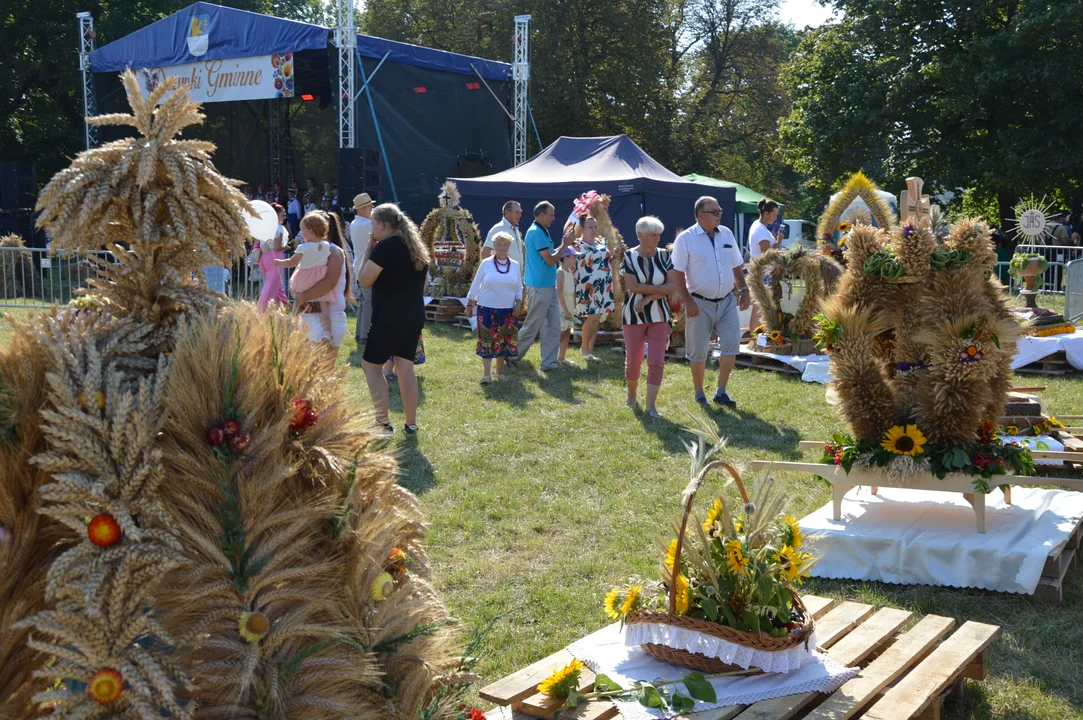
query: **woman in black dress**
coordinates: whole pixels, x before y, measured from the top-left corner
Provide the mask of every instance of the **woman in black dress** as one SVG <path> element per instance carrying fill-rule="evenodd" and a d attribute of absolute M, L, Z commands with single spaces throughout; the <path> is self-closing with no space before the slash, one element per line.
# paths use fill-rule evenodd
<path fill-rule="evenodd" d="M 388 203 L 376 207 L 371 214 L 373 247 L 359 277 L 360 286 L 372 289 L 372 322 L 364 352 L 362 365 L 373 403 L 376 421 L 382 432 L 389 435 L 394 431 L 389 419 L 387 380 L 382 371 L 383 364 L 393 357 L 405 414 L 405 433 L 417 432 L 416 415 L 418 399 L 418 385 L 413 361 L 424 322 L 424 293 L 430 256 L 414 222 L 395 205 Z"/>

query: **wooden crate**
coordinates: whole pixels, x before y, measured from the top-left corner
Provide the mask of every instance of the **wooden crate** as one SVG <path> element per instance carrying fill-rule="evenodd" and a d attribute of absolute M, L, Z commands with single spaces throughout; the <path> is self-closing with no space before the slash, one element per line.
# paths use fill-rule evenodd
<path fill-rule="evenodd" d="M 451 298 L 439 298 L 432 301 L 425 309 L 427 320 L 435 322 L 443 322 L 454 323 L 458 321 L 460 317 L 465 317 L 465 308 L 457 299 Z"/>
<path fill-rule="evenodd" d="M 844 665 L 862 668 L 861 673 L 832 694 L 810 693 L 782 697 L 745 706 L 736 706 L 679 716 L 691 720 L 727 720 L 842 719 L 860 716 L 873 720 L 906 720 L 910 718 L 940 718 L 942 705 L 967 679 L 984 680 L 988 671 L 988 647 L 1001 632 L 998 626 L 968 621 L 952 633 L 956 620 L 928 614 L 904 633 L 900 630 L 912 619 L 912 612 L 887 607 L 877 610 L 871 605 L 848 601 L 835 606 L 832 599 L 806 595 L 803 602 L 817 620 L 816 631 L 819 647 Z M 549 720 L 610 720 L 619 714 L 609 701 L 591 701 L 573 709 L 561 708 L 560 703 L 536 692 L 536 685 L 554 670 L 567 664 L 573 658 L 566 648 L 480 690 L 480 697 L 499 706 L 486 715 L 491 720 L 527 720 L 534 717 Z M 581 678 L 582 692 L 590 689 L 595 675 L 585 668 Z"/>
<path fill-rule="evenodd" d="M 1063 584 L 1068 572 L 1076 565 L 1076 557 L 1083 543 L 1083 519 L 1076 526 L 1064 547 L 1051 553 L 1046 562 L 1037 588 L 1031 597 L 1039 601 L 1048 603 L 1059 604 L 1063 602 Z"/>

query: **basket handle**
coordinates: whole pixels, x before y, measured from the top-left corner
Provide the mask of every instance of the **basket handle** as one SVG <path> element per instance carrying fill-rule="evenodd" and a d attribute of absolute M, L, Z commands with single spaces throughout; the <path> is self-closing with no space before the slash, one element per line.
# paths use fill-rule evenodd
<path fill-rule="evenodd" d="M 676 600 L 677 584 L 676 579 L 679 574 L 680 562 L 687 525 L 697 491 L 693 491 L 688 498 L 685 505 L 681 524 L 674 555 L 674 564 L 671 570 L 668 613 L 672 615 L 676 614 Z M 741 479 L 740 474 L 731 464 L 721 460 L 715 460 L 708 464 L 700 473 L 697 488 L 702 485 L 708 474 L 715 468 L 720 468 L 728 472 L 733 479 L 745 504 L 750 502 L 747 491 Z"/>

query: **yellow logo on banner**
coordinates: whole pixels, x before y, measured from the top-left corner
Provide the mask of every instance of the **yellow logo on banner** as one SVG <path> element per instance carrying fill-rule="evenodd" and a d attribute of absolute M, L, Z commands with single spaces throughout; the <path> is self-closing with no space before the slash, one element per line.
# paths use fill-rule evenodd
<path fill-rule="evenodd" d="M 201 56 L 205 54 L 209 46 L 209 14 L 193 15 L 190 23 L 187 41 L 190 53 L 196 56 Z"/>

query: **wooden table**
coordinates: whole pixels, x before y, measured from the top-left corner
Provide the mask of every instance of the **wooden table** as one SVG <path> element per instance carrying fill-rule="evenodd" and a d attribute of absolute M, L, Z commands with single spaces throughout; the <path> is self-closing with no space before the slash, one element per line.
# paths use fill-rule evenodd
<path fill-rule="evenodd" d="M 832 486 L 832 498 L 833 520 L 841 520 L 841 505 L 844 496 L 850 489 L 861 486 L 871 487 L 874 495 L 886 476 L 881 473 L 863 472 L 853 468 L 849 474 L 840 466 L 817 462 L 753 461 L 752 468 L 757 471 L 793 472 L 813 474 L 825 478 Z M 960 493 L 974 508 L 977 532 L 986 533 L 985 512 L 985 494 L 975 490 L 973 485 L 975 478 L 961 473 L 950 473 L 942 480 L 931 474 L 916 476 L 907 480 L 901 487 L 907 489 Z M 1004 494 L 1006 503 L 1011 504 L 1011 486 L 1038 487 L 1055 486 L 1078 491 L 1083 489 L 1083 479 L 1036 476 L 1021 476 L 1008 474 L 995 476 L 987 482 L 992 486 L 1008 485 Z M 1058 453 L 1033 451 L 1032 455 L 1037 459 L 1060 460 L 1065 453 Z M 813 441 L 800 441 L 801 450 L 822 449 L 825 443 Z"/>
<path fill-rule="evenodd" d="M 943 703 L 952 693 L 961 689 L 965 679 L 984 680 L 987 674 L 988 647 L 1000 632 L 1000 627 L 968 621 L 952 633 L 956 620 L 929 614 L 907 630 L 901 631 L 912 620 L 912 612 L 891 608 L 874 609 L 871 605 L 847 601 L 837 605 L 830 598 L 803 596 L 805 605 L 817 620 L 816 633 L 820 648 L 844 665 L 862 667 L 861 673 L 832 694 L 812 693 L 782 697 L 746 706 L 735 706 L 679 716 L 691 720 L 788 720 L 793 719 L 842 720 L 860 715 L 870 720 L 904 720 L 915 718 L 939 720 Z M 573 658 L 566 648 L 480 690 L 481 697 L 500 706 L 486 714 L 490 720 L 609 720 L 619 715 L 611 701 L 591 701 L 574 709 L 562 708 L 561 703 L 538 693 L 535 686 L 555 669 L 564 666 Z M 581 692 L 591 689 L 595 674 L 584 668 L 581 678 Z"/>

